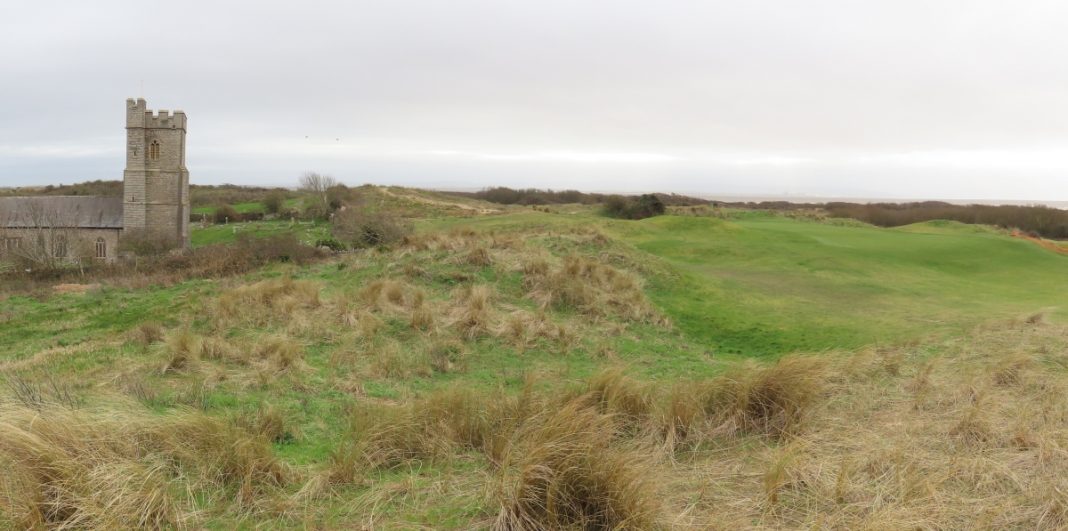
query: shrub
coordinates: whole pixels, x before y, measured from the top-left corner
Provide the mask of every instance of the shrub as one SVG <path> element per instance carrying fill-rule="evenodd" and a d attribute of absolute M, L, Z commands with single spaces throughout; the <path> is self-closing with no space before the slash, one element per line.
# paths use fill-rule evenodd
<path fill-rule="evenodd" d="M 143 229 L 125 229 L 119 242 L 119 251 L 143 257 L 160 255 L 179 246 L 176 238 L 158 234 L 154 234 L 147 232 Z"/>
<path fill-rule="evenodd" d="M 322 238 L 315 241 L 315 246 L 319 248 L 325 248 L 329 249 L 334 252 L 340 252 L 346 249 L 345 245 L 336 239 L 334 238 Z"/>
<path fill-rule="evenodd" d="M 276 215 L 283 211 L 282 210 L 286 199 L 285 193 L 275 190 L 268 193 L 262 200 L 266 213 Z"/>
<path fill-rule="evenodd" d="M 356 205 L 337 212 L 331 220 L 331 230 L 334 237 L 354 248 L 361 248 L 383 246 L 399 242 L 412 232 L 412 228 L 390 213 L 379 210 L 371 210 Z"/>
<path fill-rule="evenodd" d="M 604 202 L 603 213 L 609 217 L 634 220 L 647 218 L 664 214 L 666 210 L 665 205 L 656 194 L 644 194 L 636 197 L 626 197 L 617 195 L 608 197 Z"/>
<path fill-rule="evenodd" d="M 237 222 L 241 221 L 241 215 L 231 205 L 220 205 L 214 210 L 213 217 L 214 223 L 221 224 L 231 222 Z"/>

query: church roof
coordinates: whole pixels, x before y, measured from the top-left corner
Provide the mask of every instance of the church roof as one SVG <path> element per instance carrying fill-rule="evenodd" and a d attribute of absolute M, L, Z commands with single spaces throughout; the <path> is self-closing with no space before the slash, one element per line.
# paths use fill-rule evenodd
<path fill-rule="evenodd" d="M 123 203 L 121 197 L 90 196 L 33 196 L 29 197 L 0 197 L 0 228 L 123 228 Z"/>

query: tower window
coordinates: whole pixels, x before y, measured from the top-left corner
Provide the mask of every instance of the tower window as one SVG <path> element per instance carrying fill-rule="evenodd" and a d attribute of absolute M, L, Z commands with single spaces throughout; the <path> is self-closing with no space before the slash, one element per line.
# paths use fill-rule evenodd
<path fill-rule="evenodd" d="M 160 146 L 159 141 L 153 140 L 149 147 L 149 156 L 151 160 L 158 160 L 160 155 Z"/>
<path fill-rule="evenodd" d="M 107 245 L 105 240 L 101 237 L 96 240 L 95 249 L 95 254 L 96 258 L 107 258 Z"/>

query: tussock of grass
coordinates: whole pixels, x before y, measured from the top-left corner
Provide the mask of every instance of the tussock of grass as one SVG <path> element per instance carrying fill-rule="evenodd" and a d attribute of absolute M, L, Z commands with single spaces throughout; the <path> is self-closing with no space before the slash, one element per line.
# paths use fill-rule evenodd
<path fill-rule="evenodd" d="M 375 338 L 379 332 L 385 325 L 381 318 L 366 310 L 358 310 L 360 311 L 351 312 L 344 314 L 344 324 L 355 329 L 358 333 L 360 338 L 364 340 L 371 340 Z"/>
<path fill-rule="evenodd" d="M 626 375 L 622 368 L 615 367 L 604 370 L 588 379 L 585 398 L 603 413 L 615 415 L 627 425 L 632 426 L 637 426 L 652 415 L 655 405 L 649 386 Z"/>
<path fill-rule="evenodd" d="M 287 424 L 285 417 L 280 409 L 270 404 L 263 404 L 254 411 L 244 413 L 235 420 L 235 424 L 243 428 L 250 433 L 259 436 L 268 441 L 276 443 L 281 443 L 295 439 L 297 435 Z"/>
<path fill-rule="evenodd" d="M 257 349 L 257 354 L 260 359 L 269 363 L 271 367 L 278 371 L 284 371 L 300 367 L 303 357 L 303 347 L 295 341 L 287 337 L 276 336 L 269 338 L 260 344 Z"/>
<path fill-rule="evenodd" d="M 497 314 L 493 306 L 493 300 L 496 294 L 490 285 L 467 285 L 454 291 L 454 298 L 457 302 L 457 307 L 453 310 L 454 318 L 453 326 L 464 338 L 471 339 L 490 334 Z"/>
<path fill-rule="evenodd" d="M 165 341 L 167 358 L 160 371 L 164 373 L 182 371 L 200 358 L 203 348 L 204 342 L 203 338 L 187 329 L 179 329 L 167 335 Z"/>
<path fill-rule="evenodd" d="M 786 356 L 771 366 L 745 370 L 729 377 L 722 388 L 714 391 L 711 398 L 714 407 L 724 407 L 732 419 L 736 420 L 740 429 L 747 433 L 759 433 L 777 436 L 796 433 L 800 429 L 802 422 L 825 388 L 827 373 L 827 362 L 820 358 L 808 356 Z"/>
<path fill-rule="evenodd" d="M 651 529 L 657 527 L 662 516 L 655 471 L 646 463 L 648 458 L 634 450 L 623 449 L 611 444 L 619 429 L 613 418 L 571 402 L 556 411 L 546 411 L 528 420 L 515 434 L 503 454 L 500 466 L 500 486 L 496 496 L 501 507 L 494 529 L 505 530 L 550 529 Z"/>
<path fill-rule="evenodd" d="M 194 412 L 155 418 L 132 411 L 109 410 L 77 413 L 59 409 L 35 410 L 5 406 L 0 412 L 0 459 L 5 471 L 0 482 L 0 513 L 20 528 L 187 528 L 196 515 L 195 505 L 185 492 L 193 488 L 211 488 L 231 492 L 247 507 L 268 488 L 284 485 L 289 470 L 276 460 L 266 442 L 224 422 Z"/>
<path fill-rule="evenodd" d="M 406 345 L 402 345 L 392 339 L 379 344 L 372 346 L 370 352 L 371 357 L 370 370 L 373 375 L 384 378 L 403 379 L 414 377 L 427 377 L 432 375 L 433 369 L 431 362 L 424 351 Z"/>
<path fill-rule="evenodd" d="M 425 301 L 425 292 L 402 281 L 390 279 L 378 279 L 365 286 L 358 295 L 358 299 L 366 304 L 371 308 L 381 311 L 394 311 L 403 309 L 410 310 L 421 307 Z"/>
<path fill-rule="evenodd" d="M 319 284 L 311 281 L 297 280 L 286 278 L 266 280 L 228 290 L 219 296 L 214 309 L 215 316 L 221 325 L 233 322 L 243 322 L 247 324 L 260 325 L 273 321 L 286 321 L 298 310 L 316 308 L 321 305 Z"/>
<path fill-rule="evenodd" d="M 796 435 L 826 388 L 826 381 L 829 375 L 826 362 L 820 358 L 801 356 L 788 356 L 769 366 L 754 365 L 737 368 L 718 378 L 702 381 L 683 381 L 672 386 L 661 403 L 660 409 L 656 414 L 658 426 L 657 431 L 670 448 L 681 444 L 692 445 L 711 435 L 720 434 L 762 435 L 776 437 Z"/>
<path fill-rule="evenodd" d="M 435 319 L 434 312 L 428 305 L 424 304 L 412 309 L 409 322 L 411 327 L 414 329 L 424 331 L 429 331 L 433 329 L 435 324 Z"/>
<path fill-rule="evenodd" d="M 477 267 L 486 267 L 491 266 L 493 262 L 489 252 L 485 247 L 479 246 L 471 249 L 463 258 L 463 262 L 469 265 Z"/>
<path fill-rule="evenodd" d="M 452 340 L 436 340 L 427 346 L 427 355 L 434 371 L 443 374 L 461 372 L 466 371 L 466 348 L 460 341 Z"/>
<path fill-rule="evenodd" d="M 578 255 L 569 255 L 557 269 L 549 268 L 543 260 L 537 259 L 523 265 L 524 283 L 530 295 L 546 308 L 569 309 L 595 316 L 614 315 L 636 321 L 666 323 L 645 296 L 636 277 L 610 266 Z"/>
<path fill-rule="evenodd" d="M 130 332 L 130 336 L 133 341 L 138 344 L 144 349 L 146 349 L 153 344 L 160 342 L 164 339 L 164 331 L 161 325 L 155 322 L 145 322 L 140 324 Z"/>

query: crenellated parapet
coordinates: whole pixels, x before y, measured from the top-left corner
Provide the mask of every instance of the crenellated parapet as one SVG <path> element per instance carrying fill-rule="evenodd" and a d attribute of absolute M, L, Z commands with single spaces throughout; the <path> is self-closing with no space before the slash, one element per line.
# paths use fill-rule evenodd
<path fill-rule="evenodd" d="M 187 120 L 184 111 L 178 110 L 172 111 L 164 110 L 152 111 L 148 109 L 146 101 L 142 98 L 135 99 L 130 98 L 126 100 L 127 116 L 126 128 L 165 129 L 186 129 Z"/>

